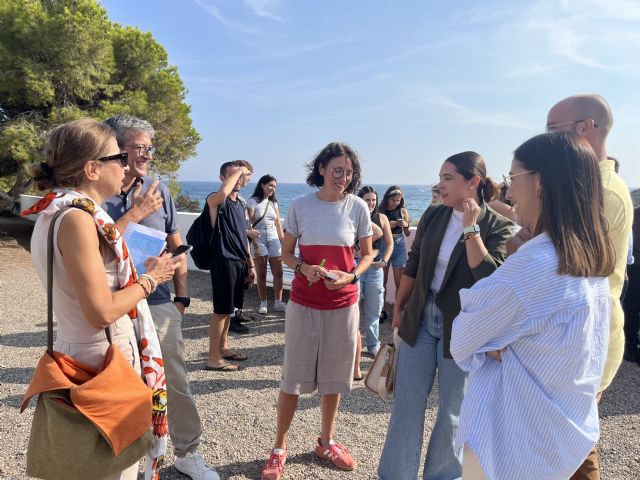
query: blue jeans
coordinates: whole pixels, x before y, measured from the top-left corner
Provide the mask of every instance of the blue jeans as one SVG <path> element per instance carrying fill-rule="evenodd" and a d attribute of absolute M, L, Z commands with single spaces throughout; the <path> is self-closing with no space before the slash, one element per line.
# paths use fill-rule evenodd
<path fill-rule="evenodd" d="M 378 468 L 379 478 L 383 480 L 415 480 L 418 472 L 423 441 L 424 423 L 428 397 L 433 385 L 436 372 L 438 372 L 438 413 L 430 438 L 424 465 L 423 480 L 449 480 L 462 478 L 462 449 L 455 449 L 454 442 L 458 426 L 461 405 L 466 388 L 467 374 L 460 369 L 454 361 L 443 357 L 443 323 L 442 314 L 435 304 L 434 299 L 430 295 L 424 310 L 414 348 L 402 341 L 400 345 L 394 388 L 394 403 L 385 443 Z"/>
<path fill-rule="evenodd" d="M 404 268 L 408 259 L 408 255 L 406 247 L 404 233 L 393 235 L 393 251 L 388 263 L 391 267 L 396 268 Z M 383 240 L 380 245 L 380 256 L 384 257 L 385 250 L 386 248 Z"/>
<path fill-rule="evenodd" d="M 364 302 L 365 335 L 365 339 L 367 350 L 371 353 L 377 352 L 380 346 L 379 335 L 379 319 L 384 301 L 384 288 L 383 284 L 384 276 L 384 272 L 382 268 L 377 268 L 371 267 L 360 277 L 360 295 Z"/>

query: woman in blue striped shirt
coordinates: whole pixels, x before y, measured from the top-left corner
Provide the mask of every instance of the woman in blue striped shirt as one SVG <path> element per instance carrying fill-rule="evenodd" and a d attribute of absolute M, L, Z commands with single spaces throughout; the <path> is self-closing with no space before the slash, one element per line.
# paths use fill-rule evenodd
<path fill-rule="evenodd" d="M 610 302 L 607 277 L 614 267 L 615 255 L 607 239 L 607 229 L 603 211 L 603 194 L 597 158 L 587 141 L 572 133 L 563 132 L 539 135 L 527 141 L 515 151 L 510 173 L 505 179 L 520 224 L 536 234 L 490 276 L 478 282 L 472 288 L 460 291 L 461 311 L 453 322 L 451 352 L 459 367 L 469 372 L 468 387 L 461 411 L 457 442 L 464 447 L 463 479 L 525 479 L 566 480 L 575 472 L 598 439 L 599 429 L 596 397 L 607 353 Z"/>

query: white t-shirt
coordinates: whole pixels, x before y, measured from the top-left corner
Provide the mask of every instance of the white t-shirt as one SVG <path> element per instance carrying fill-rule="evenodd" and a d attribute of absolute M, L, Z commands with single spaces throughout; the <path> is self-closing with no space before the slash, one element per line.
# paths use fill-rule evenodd
<path fill-rule="evenodd" d="M 275 225 L 275 221 L 277 217 L 276 204 L 272 201 L 265 198 L 259 204 L 253 196 L 247 202 L 247 208 L 254 209 L 254 219 L 251 224 L 261 218 L 267 207 L 267 211 L 262 220 L 254 227 L 257 229 L 265 229 L 273 227 Z"/>
<path fill-rule="evenodd" d="M 462 221 L 463 216 L 463 212 L 453 210 L 442 241 L 439 252 L 432 282 L 430 287 L 432 291 L 438 292 L 443 281 L 452 252 L 460 238 L 464 229 Z"/>

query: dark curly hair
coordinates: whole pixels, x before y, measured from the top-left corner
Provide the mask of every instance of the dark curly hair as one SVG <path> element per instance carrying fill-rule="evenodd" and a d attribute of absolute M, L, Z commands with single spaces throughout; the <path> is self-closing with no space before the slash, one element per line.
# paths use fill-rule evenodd
<path fill-rule="evenodd" d="M 309 186 L 320 188 L 324 183 L 324 179 L 319 170 L 320 166 L 326 169 L 327 166 L 332 159 L 344 156 L 352 162 L 353 174 L 351 181 L 344 191 L 347 193 L 356 193 L 360 187 L 361 179 L 361 168 L 357 153 L 349 146 L 343 143 L 337 142 L 332 142 L 325 147 L 317 154 L 313 160 L 306 165 L 309 172 L 306 182 Z"/>

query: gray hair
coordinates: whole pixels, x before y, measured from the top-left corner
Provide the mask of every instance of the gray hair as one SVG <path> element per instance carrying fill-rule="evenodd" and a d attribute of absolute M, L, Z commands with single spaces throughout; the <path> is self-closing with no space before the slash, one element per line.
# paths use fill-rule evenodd
<path fill-rule="evenodd" d="M 130 130 L 136 130 L 148 133 L 153 141 L 155 134 L 153 126 L 147 121 L 134 116 L 124 115 L 117 115 L 103 121 L 115 131 L 117 142 L 120 147 L 126 144 Z"/>

